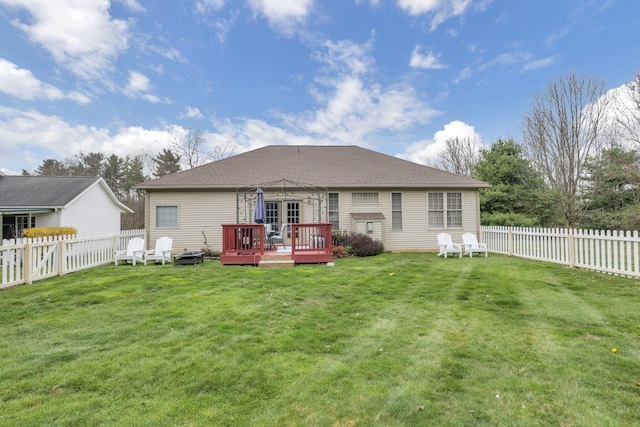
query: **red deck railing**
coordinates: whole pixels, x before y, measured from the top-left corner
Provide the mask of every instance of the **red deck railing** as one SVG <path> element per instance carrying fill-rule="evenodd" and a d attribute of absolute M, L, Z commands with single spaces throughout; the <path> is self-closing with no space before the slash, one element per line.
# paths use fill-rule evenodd
<path fill-rule="evenodd" d="M 266 236 L 264 224 L 223 224 L 222 260 L 222 264 L 252 264 L 257 265 L 265 254 L 278 253 L 275 247 L 272 247 Z M 316 224 L 291 224 L 289 238 L 285 238 L 285 247 L 290 250 L 292 259 L 297 263 L 316 263 L 333 261 L 331 231 L 331 223 L 320 223 Z"/>
<path fill-rule="evenodd" d="M 291 240 L 292 255 L 301 254 L 332 254 L 331 223 L 321 223 L 319 224 L 292 224 Z"/>

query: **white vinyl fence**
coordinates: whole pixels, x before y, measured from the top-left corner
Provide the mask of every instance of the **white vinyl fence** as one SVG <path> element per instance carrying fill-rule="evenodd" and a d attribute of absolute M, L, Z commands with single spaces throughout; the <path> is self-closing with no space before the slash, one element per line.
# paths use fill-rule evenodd
<path fill-rule="evenodd" d="M 114 251 L 126 248 L 129 240 L 135 237 L 145 237 L 145 230 L 126 230 L 117 235 L 70 236 L 43 238 L 3 240 L 0 249 L 0 289 L 23 284 L 30 284 L 34 281 L 110 263 L 114 261 Z"/>
<path fill-rule="evenodd" d="M 616 274 L 633 277 L 640 277 L 640 237 L 638 231 L 612 231 L 505 227 L 481 226 L 482 241 L 488 245 L 489 251 L 509 255 L 594 270 L 605 273 Z"/>

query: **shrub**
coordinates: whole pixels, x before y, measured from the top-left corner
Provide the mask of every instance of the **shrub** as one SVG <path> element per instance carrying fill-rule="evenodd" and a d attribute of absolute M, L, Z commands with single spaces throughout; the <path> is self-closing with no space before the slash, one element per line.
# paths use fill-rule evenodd
<path fill-rule="evenodd" d="M 22 231 L 23 237 L 30 238 L 38 238 L 43 237 L 58 236 L 73 235 L 77 234 L 77 229 L 70 227 L 37 227 L 33 228 L 25 229 Z"/>
<path fill-rule="evenodd" d="M 378 255 L 384 252 L 384 247 L 383 243 L 377 240 L 373 240 L 371 237 L 365 234 L 350 233 L 345 239 L 344 243 L 346 247 L 349 247 L 348 253 L 351 255 L 361 257 L 373 256 Z"/>
<path fill-rule="evenodd" d="M 343 258 L 347 256 L 347 252 L 344 246 L 338 245 L 340 246 L 332 246 L 332 251 L 334 258 Z"/>

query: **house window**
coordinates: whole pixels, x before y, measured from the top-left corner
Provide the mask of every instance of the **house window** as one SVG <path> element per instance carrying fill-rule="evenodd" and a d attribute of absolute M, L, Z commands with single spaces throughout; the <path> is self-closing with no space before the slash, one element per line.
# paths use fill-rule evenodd
<path fill-rule="evenodd" d="M 402 193 L 391 193 L 391 199 L 392 221 L 391 228 L 394 230 L 402 230 Z"/>
<path fill-rule="evenodd" d="M 379 203 L 379 192 L 352 192 L 352 204 L 375 204 Z"/>
<path fill-rule="evenodd" d="M 16 216 L 16 236 L 22 236 L 22 233 L 24 229 L 33 228 L 36 226 L 35 217 L 23 216 Z M 31 218 L 31 222 L 29 224 L 29 218 Z"/>
<path fill-rule="evenodd" d="M 455 192 L 449 193 L 428 193 L 428 224 L 429 228 L 462 228 L 462 193 Z"/>
<path fill-rule="evenodd" d="M 339 193 L 328 193 L 328 220 L 331 224 L 333 230 L 340 230 L 339 225 Z"/>
<path fill-rule="evenodd" d="M 458 192 L 453 193 L 447 193 L 447 228 L 462 228 L 462 195 Z"/>
<path fill-rule="evenodd" d="M 156 206 L 156 227 L 160 228 L 163 227 L 178 227 L 178 206 Z"/>

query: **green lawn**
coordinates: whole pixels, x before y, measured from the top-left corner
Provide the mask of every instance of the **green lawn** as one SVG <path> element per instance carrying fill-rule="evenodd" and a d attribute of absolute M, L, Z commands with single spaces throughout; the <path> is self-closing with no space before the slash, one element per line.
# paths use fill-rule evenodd
<path fill-rule="evenodd" d="M 438 258 L 433 254 L 410 253 L 336 260 L 335 267 L 313 265 L 284 269 L 224 266 L 213 260 L 197 266 L 105 266 L 0 292 L 0 425 L 5 426 L 416 426 L 531 426 L 626 426 L 640 424 L 640 302 L 640 281 L 495 255 L 470 259 Z"/>

